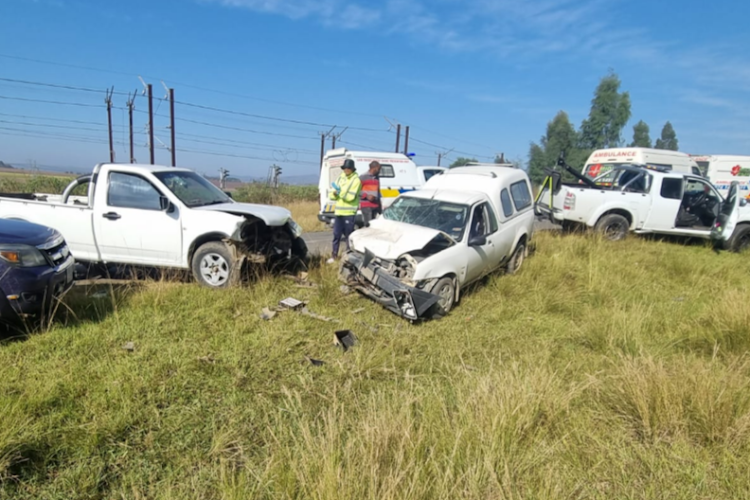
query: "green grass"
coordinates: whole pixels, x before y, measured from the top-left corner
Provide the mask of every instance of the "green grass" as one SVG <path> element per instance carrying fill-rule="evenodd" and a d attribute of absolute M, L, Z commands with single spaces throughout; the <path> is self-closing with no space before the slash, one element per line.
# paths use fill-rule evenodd
<path fill-rule="evenodd" d="M 0 347 L 0 498 L 252 499 L 303 498 L 411 499 L 630 498 L 736 499 L 750 497 L 750 318 L 747 257 L 728 253 L 716 254 L 707 248 L 633 238 L 614 244 L 586 236 L 539 234 L 537 251 L 517 276 L 495 276 L 463 297 L 457 308 L 444 320 L 411 325 L 354 294 L 342 296 L 332 267 L 311 271 L 319 290 L 300 289 L 284 278 L 266 278 L 242 288 L 215 293 L 190 284 L 157 282 L 112 293 L 107 299 L 69 297 L 70 314 L 60 316 L 48 330 Z M 323 323 L 288 311 L 265 323 L 259 317 L 260 309 L 290 295 L 309 300 L 311 311 L 340 319 L 338 324 Z M 334 329 L 354 329 L 361 344 L 345 354 L 331 346 Z M 305 355 L 327 362 L 322 368 L 309 365 Z M 134 353 L 121 349 L 129 340 L 135 343 Z"/>

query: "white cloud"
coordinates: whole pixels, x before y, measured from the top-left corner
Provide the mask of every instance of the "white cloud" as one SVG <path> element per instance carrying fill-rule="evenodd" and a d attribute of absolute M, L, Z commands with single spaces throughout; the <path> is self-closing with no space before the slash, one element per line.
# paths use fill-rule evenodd
<path fill-rule="evenodd" d="M 355 29 L 376 23 L 380 18 L 380 10 L 341 0 L 201 0 L 205 3 L 217 3 L 229 7 L 242 8 L 263 13 L 281 15 L 295 20 L 307 18 L 315 19 L 327 26 L 334 26 L 346 29 Z"/>

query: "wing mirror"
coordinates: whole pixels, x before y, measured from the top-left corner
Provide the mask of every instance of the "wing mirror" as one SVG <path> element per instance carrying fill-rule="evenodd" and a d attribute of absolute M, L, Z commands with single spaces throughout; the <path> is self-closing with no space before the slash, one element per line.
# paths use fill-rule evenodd
<path fill-rule="evenodd" d="M 471 247 L 482 246 L 486 244 L 487 240 L 485 235 L 478 235 L 471 237 L 468 242 L 468 245 Z"/>
<path fill-rule="evenodd" d="M 744 198 L 741 198 L 739 201 L 739 205 L 740 207 L 744 207 L 747 206 L 748 202 L 748 200 Z"/>
<path fill-rule="evenodd" d="M 175 208 L 175 207 L 169 199 L 165 196 L 160 196 L 159 200 L 160 202 L 160 209 L 163 211 L 167 211 L 165 212 L 170 213 L 174 212 Z"/>
<path fill-rule="evenodd" d="M 224 194 L 231 199 L 233 199 L 232 193 L 229 191 L 224 191 Z"/>

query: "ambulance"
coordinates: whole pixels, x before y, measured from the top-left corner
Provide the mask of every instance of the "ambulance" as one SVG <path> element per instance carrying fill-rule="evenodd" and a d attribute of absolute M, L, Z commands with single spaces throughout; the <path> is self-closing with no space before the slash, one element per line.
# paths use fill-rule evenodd
<path fill-rule="evenodd" d="M 750 156 L 715 155 L 701 156 L 691 156 L 700 167 L 704 176 L 708 178 L 713 185 L 724 195 L 728 189 L 732 181 L 738 181 L 741 197 L 746 198 L 750 198 Z"/>
<path fill-rule="evenodd" d="M 341 167 L 346 159 L 355 160 L 357 176 L 368 172 L 371 161 L 377 161 L 381 164 L 380 179 L 381 202 L 383 209 L 387 208 L 400 194 L 418 189 L 424 185 L 431 176 L 442 174 L 448 168 L 435 166 L 417 166 L 409 155 L 397 153 L 350 151 L 345 148 L 338 148 L 327 152 L 324 157 L 320 172 L 319 187 L 320 205 L 319 220 L 328 224 L 333 224 L 335 203 L 328 198 L 333 188 L 331 184 L 335 182 L 342 172 Z M 362 224 L 361 211 L 357 215 L 358 226 Z"/>
<path fill-rule="evenodd" d="M 698 165 L 694 159 L 688 154 L 676 151 L 634 147 L 627 148 L 616 148 L 597 150 L 590 155 L 585 165 L 582 173 L 592 179 L 600 176 L 615 167 L 626 165 L 637 165 L 661 170 L 698 175 L 702 175 Z"/>

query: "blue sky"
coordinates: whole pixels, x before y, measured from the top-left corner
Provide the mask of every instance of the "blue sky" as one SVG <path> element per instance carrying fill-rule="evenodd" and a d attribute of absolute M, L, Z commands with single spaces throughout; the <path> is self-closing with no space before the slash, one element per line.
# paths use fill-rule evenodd
<path fill-rule="evenodd" d="M 485 160 L 502 151 L 510 158 L 526 158 L 530 141 L 537 141 L 558 109 L 567 111 L 576 127 L 587 115 L 594 88 L 611 67 L 631 94 L 633 116 L 623 136 L 630 141 L 633 124 L 643 118 L 650 126 L 653 140 L 667 119 L 673 123 L 683 151 L 699 154 L 750 154 L 750 29 L 750 2 L 731 1 L 559 0 L 516 1 L 506 0 L 397 0 L 364 2 L 360 0 L 135 0 L 126 2 L 98 0 L 2 0 L 0 8 L 0 118 L 0 160 L 22 164 L 32 160 L 39 165 L 65 165 L 85 170 L 108 157 L 103 93 L 41 86 L 9 79 L 102 90 L 112 85 L 117 161 L 127 161 L 125 93 L 143 89 L 137 75 L 153 85 L 158 99 L 165 95 L 161 82 L 176 89 L 177 163 L 213 174 L 223 165 L 236 175 L 263 176 L 274 161 L 289 175 L 316 174 L 321 132 L 334 125 L 343 133 L 338 143 L 353 149 L 393 149 L 396 137 L 387 120 L 411 126 L 410 148 L 419 164 L 435 164 L 437 152 L 454 149 L 449 158 L 470 154 Z M 167 103 L 156 100 L 157 163 L 169 163 L 169 152 L 159 143 L 169 144 Z M 147 162 L 145 98 L 136 98 L 136 159 Z M 192 107 L 182 102 L 229 110 L 235 114 Z M 39 101 L 70 102 L 89 106 L 62 105 Z"/>

